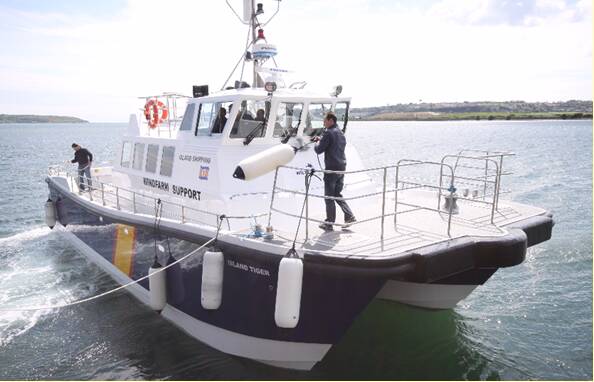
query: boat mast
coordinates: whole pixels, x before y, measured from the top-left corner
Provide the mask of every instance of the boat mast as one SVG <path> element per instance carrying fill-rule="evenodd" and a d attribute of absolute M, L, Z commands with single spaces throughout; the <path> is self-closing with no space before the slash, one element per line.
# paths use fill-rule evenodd
<path fill-rule="evenodd" d="M 228 0 L 225 0 L 228 6 L 243 24 L 248 25 L 250 29 L 248 33 L 248 41 L 251 33 L 251 42 L 246 42 L 245 50 L 235 67 L 223 85 L 222 89 L 224 89 L 229 80 L 237 68 L 238 64 L 243 61 L 242 74 L 243 76 L 243 69 L 247 61 L 253 61 L 253 76 L 252 87 L 256 88 L 264 86 L 263 81 L 259 77 L 260 67 L 270 58 L 274 58 L 277 52 L 276 47 L 266 41 L 262 27 L 267 25 L 276 15 L 279 11 L 280 7 L 280 0 L 277 0 L 277 8 L 273 15 L 266 22 L 262 23 L 258 20 L 258 16 L 264 14 L 263 5 L 259 2 L 255 8 L 255 0 L 243 0 L 243 15 L 240 17 L 230 4 Z"/>
<path fill-rule="evenodd" d="M 255 43 L 257 38 L 257 33 L 256 28 L 259 28 L 259 24 L 258 22 L 256 13 L 254 11 L 254 4 L 255 0 L 244 0 L 244 6 L 249 6 L 250 21 L 250 25 L 252 36 L 252 47 Z M 253 80 L 252 87 L 254 88 L 261 87 L 259 83 L 258 70 L 257 70 L 260 65 L 258 58 L 253 58 Z M 246 11 L 244 9 L 244 16 Z"/>

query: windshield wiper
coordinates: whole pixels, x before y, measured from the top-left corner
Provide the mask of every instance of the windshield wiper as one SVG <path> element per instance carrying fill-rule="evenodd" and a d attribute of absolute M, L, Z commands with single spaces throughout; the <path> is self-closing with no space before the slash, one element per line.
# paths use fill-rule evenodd
<path fill-rule="evenodd" d="M 251 142 L 256 136 L 256 132 L 262 128 L 266 123 L 266 121 L 261 121 L 245 138 L 243 142 L 244 145 L 249 145 Z"/>

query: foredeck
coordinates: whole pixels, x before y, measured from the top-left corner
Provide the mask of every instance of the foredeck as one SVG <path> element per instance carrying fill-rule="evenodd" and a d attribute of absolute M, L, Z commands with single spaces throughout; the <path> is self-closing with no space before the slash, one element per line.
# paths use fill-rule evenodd
<path fill-rule="evenodd" d="M 448 231 L 449 212 L 445 211 L 438 212 L 427 209 L 409 207 L 400 211 L 395 223 L 394 216 L 384 220 L 383 239 L 381 235 L 380 219 L 376 219 L 372 216 L 374 211 L 380 210 L 383 200 L 378 196 L 363 203 L 355 201 L 349 204 L 359 220 L 346 229 L 340 224 L 336 224 L 333 231 L 325 231 L 318 227 L 318 223 L 324 220 L 324 204 L 314 202 L 310 204 L 311 215 L 307 221 L 303 221 L 297 239 L 297 244 L 306 250 L 323 252 L 327 255 L 355 258 L 372 257 L 376 258 L 391 257 L 395 255 L 459 237 L 501 237 L 509 232 L 503 227 L 515 222 L 545 213 L 543 209 L 512 203 L 501 203 L 491 223 L 491 209 L 482 203 L 473 201 L 458 201 L 459 213 L 451 217 L 449 236 Z M 279 213 L 273 214 L 273 221 L 278 222 L 274 227 L 275 237 L 283 241 L 285 245 L 290 246 L 295 236 L 296 218 L 281 217 Z M 415 205 L 432 205 L 437 201 L 437 194 L 430 191 L 407 190 L 399 192 L 399 199 L 404 203 Z M 386 200 L 393 205 L 395 199 L 392 195 Z M 338 207 L 338 216 L 342 215 Z"/>

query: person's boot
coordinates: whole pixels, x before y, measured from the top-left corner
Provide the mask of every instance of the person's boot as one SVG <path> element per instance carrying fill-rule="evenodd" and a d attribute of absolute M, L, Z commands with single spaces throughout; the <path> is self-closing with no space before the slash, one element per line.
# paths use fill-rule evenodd
<path fill-rule="evenodd" d="M 345 218 L 345 221 L 343 225 L 342 224 L 342 229 L 346 229 L 350 227 L 351 225 L 357 221 L 355 217 L 354 216 L 350 216 L 352 217 Z"/>

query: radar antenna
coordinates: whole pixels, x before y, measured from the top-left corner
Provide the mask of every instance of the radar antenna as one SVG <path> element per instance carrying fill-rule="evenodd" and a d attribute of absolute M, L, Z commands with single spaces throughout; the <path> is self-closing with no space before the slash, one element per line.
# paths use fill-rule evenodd
<path fill-rule="evenodd" d="M 276 16 L 280 8 L 280 0 L 275 0 L 277 3 L 277 9 L 269 19 L 264 22 L 259 21 L 258 16 L 264 14 L 262 3 L 257 3 L 254 8 L 255 0 L 243 0 L 243 17 L 240 16 L 231 5 L 228 0 L 225 1 L 232 11 L 242 24 L 249 26 L 246 44 L 241 56 L 220 90 L 226 89 L 227 84 L 239 65 L 243 61 L 239 83 L 240 85 L 243 81 L 243 75 L 246 62 L 253 61 L 253 78 L 252 87 L 263 87 L 263 82 L 258 75 L 259 68 L 270 58 L 274 63 L 275 67 L 278 67 L 274 57 L 277 52 L 276 47 L 268 42 L 265 37 L 263 28 Z"/>

